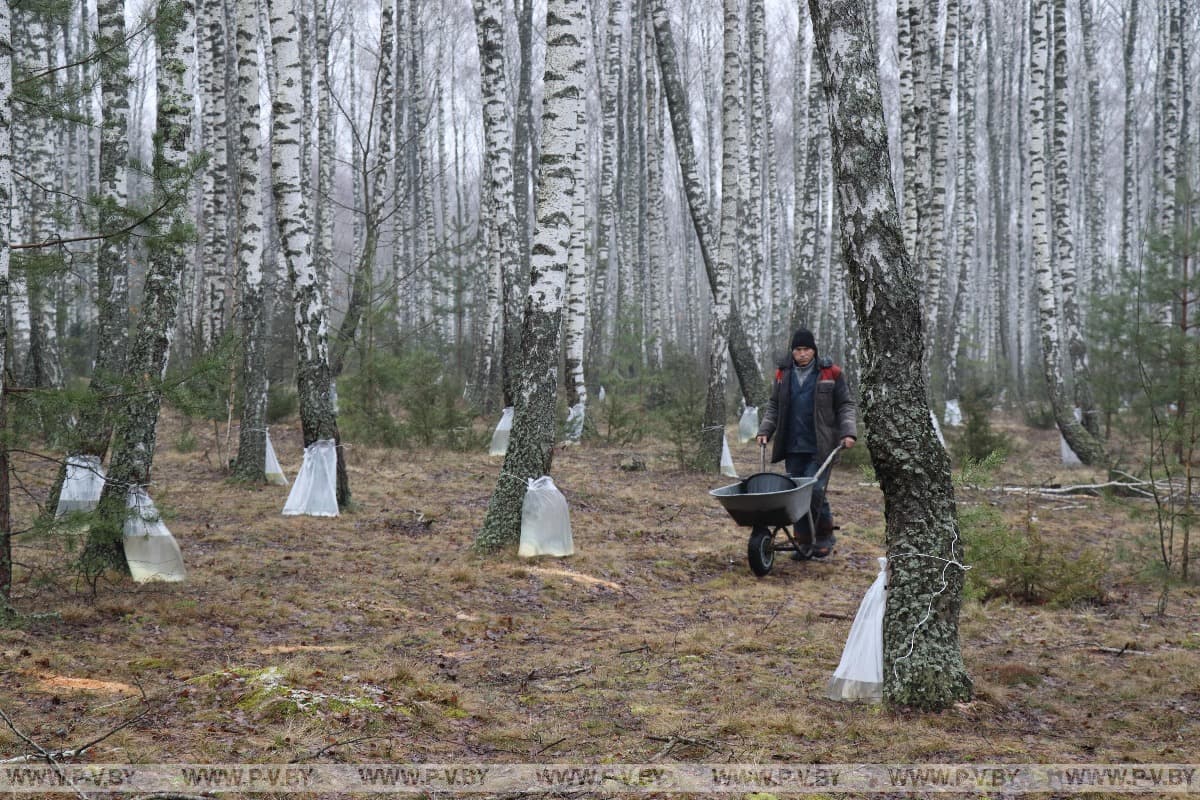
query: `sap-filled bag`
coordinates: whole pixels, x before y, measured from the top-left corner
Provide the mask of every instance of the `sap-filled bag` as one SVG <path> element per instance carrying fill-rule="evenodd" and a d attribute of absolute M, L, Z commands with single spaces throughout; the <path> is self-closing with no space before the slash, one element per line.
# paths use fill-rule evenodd
<path fill-rule="evenodd" d="M 331 439 L 322 439 L 314 442 L 305 448 L 302 465 L 293 485 L 282 513 L 288 515 L 335 516 L 339 514 L 336 492 L 337 486 L 337 457 L 335 441 Z"/>
<path fill-rule="evenodd" d="M 567 501 L 549 476 L 543 476 L 536 479 L 530 479 L 523 503 L 521 532 L 518 556 L 525 557 L 545 555 L 562 557 L 572 555 L 574 551 Z"/>
<path fill-rule="evenodd" d="M 882 696 L 883 670 L 883 619 L 886 602 L 887 558 L 878 558 L 880 571 L 864 597 L 855 617 L 839 664 L 828 686 L 827 697 L 836 700 L 879 700 Z"/>
<path fill-rule="evenodd" d="M 565 425 L 564 435 L 565 441 L 572 442 L 579 442 L 581 438 L 584 426 L 585 418 L 585 405 L 581 402 L 575 405 L 570 407 Z"/>
<path fill-rule="evenodd" d="M 720 461 L 720 473 L 725 476 L 735 478 L 739 477 L 733 462 L 727 441 L 727 437 L 723 433 L 722 450 Z"/>
<path fill-rule="evenodd" d="M 73 455 L 68 457 L 66 475 L 60 493 L 55 513 L 57 518 L 72 512 L 91 511 L 97 507 L 105 482 L 105 473 L 98 455 Z"/>
<path fill-rule="evenodd" d="M 489 455 L 494 456 L 501 456 L 506 454 L 513 422 L 514 407 L 508 406 L 503 409 L 501 418 L 496 427 L 490 444 Z"/>
<path fill-rule="evenodd" d="M 738 428 L 738 439 L 739 443 L 745 444 L 756 437 L 759 426 L 759 418 L 756 406 L 747 406 L 744 410 L 740 418 Z"/>
<path fill-rule="evenodd" d="M 290 485 L 278 460 L 270 438 L 269 431 L 265 435 L 265 446 L 264 473 L 267 483 L 275 485 L 286 486 Z"/>
<path fill-rule="evenodd" d="M 186 574 L 180 549 L 176 541 L 163 522 L 153 502 L 142 487 L 133 487 L 127 495 L 127 512 L 123 529 L 123 546 L 126 559 L 133 580 L 140 583 L 151 581 L 179 582 L 185 580 Z"/>

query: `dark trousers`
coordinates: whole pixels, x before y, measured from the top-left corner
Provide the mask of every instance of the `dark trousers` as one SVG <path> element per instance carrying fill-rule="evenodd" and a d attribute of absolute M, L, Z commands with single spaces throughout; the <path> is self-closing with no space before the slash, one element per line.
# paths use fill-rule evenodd
<path fill-rule="evenodd" d="M 811 503 L 811 509 L 814 525 L 823 520 L 831 524 L 833 519 L 831 510 L 826 497 L 826 488 L 831 470 L 826 470 L 818 480 L 813 489 Z M 788 453 L 785 462 L 788 475 L 795 477 L 812 477 L 821 465 L 816 453 Z"/>

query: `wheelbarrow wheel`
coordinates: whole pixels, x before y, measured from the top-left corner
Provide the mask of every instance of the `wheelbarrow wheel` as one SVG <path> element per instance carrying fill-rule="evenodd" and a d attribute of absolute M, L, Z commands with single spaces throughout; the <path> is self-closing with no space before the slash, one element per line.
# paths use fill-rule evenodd
<path fill-rule="evenodd" d="M 768 574 L 772 569 L 775 556 L 773 531 L 764 527 L 758 527 L 753 529 L 749 539 L 747 552 L 749 565 L 754 575 L 762 577 Z"/>

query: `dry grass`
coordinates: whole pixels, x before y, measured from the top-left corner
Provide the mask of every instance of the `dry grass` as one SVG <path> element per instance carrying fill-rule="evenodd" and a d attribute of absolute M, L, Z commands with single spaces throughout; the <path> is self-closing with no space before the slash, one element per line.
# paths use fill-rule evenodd
<path fill-rule="evenodd" d="M 1151 557 L 1138 548 L 1149 522 L 1132 520 L 1126 504 L 1095 499 L 1033 500 L 976 490 L 961 492 L 960 502 L 993 501 L 1015 523 L 1036 514 L 1042 537 L 1064 551 L 1100 550 L 1111 564 L 1104 604 L 1057 610 L 1001 600 L 966 605 L 961 620 L 963 654 L 976 682 L 975 700 L 942 714 L 912 715 L 829 701 L 822 695 L 882 549 L 882 501 L 854 468 L 840 467 L 832 481 L 832 502 L 843 526 L 838 551 L 828 563 L 780 562 L 764 580 L 752 578 L 745 561 L 746 536 L 706 494 L 724 480 L 676 471 L 665 446 L 648 443 L 632 449 L 649 464 L 647 472 L 625 473 L 617 465 L 631 450 L 573 447 L 557 455 L 554 476 L 569 500 L 578 555 L 564 561 L 524 562 L 510 552 L 484 559 L 470 549 L 500 464 L 483 456 L 353 447 L 348 455 L 356 508 L 337 519 L 283 518 L 284 488 L 234 486 L 205 457 L 202 451 L 182 456 L 163 444 L 152 494 L 183 550 L 190 578 L 179 586 L 102 582 L 97 593 L 53 567 L 66 561 L 61 541 L 20 541 L 19 608 L 32 616 L 19 628 L 0 631 L 0 691 L 4 710 L 45 748 L 71 747 L 106 731 L 141 707 L 142 696 L 163 702 L 146 717 L 96 747 L 95 761 L 279 761 L 310 756 L 341 760 L 517 761 L 790 760 L 806 762 L 1109 761 L 1181 762 L 1196 759 L 1200 726 L 1200 589 L 1175 589 L 1166 620 L 1150 617 L 1157 593 L 1134 574 Z M 1088 481 L 1056 466 L 1057 436 L 1011 428 L 1022 444 L 1003 477 L 1009 482 Z M 280 429 L 273 434 L 286 471 L 294 477 L 300 454 L 299 434 Z M 50 477 L 41 464 L 19 463 L 22 480 L 36 498 Z M 734 449 L 739 469 L 754 471 L 757 455 L 750 446 Z M 0 755 L 25 751 L 9 731 L 0 729 Z M 160 439 L 169 445 L 176 426 L 168 418 Z M 32 504 L 23 499 L 17 524 L 28 522 Z"/>

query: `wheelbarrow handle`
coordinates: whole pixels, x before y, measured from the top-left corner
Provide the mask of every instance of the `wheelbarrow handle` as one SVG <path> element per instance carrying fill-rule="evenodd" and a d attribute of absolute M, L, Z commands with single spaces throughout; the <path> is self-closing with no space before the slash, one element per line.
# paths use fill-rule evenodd
<path fill-rule="evenodd" d="M 761 472 L 766 472 L 766 443 L 760 442 L 760 448 Z"/>
<path fill-rule="evenodd" d="M 814 477 L 819 478 L 831 464 L 838 452 L 845 448 L 839 441 L 839 444 L 831 451 L 829 455 L 815 474 Z"/>

